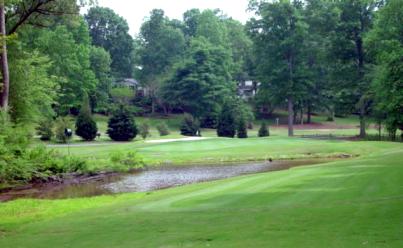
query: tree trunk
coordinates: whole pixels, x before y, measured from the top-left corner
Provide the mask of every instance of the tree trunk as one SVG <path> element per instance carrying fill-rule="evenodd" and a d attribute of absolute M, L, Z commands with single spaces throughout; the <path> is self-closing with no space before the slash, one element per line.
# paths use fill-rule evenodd
<path fill-rule="evenodd" d="M 311 105 L 312 104 L 308 103 L 307 110 L 307 124 L 310 124 L 311 122 L 311 118 L 312 112 Z"/>
<path fill-rule="evenodd" d="M 380 142 L 382 139 L 382 132 L 381 134 L 382 128 L 382 121 L 380 118 L 378 121 L 378 134 Z"/>
<path fill-rule="evenodd" d="M 360 106 L 360 117 L 359 115 L 360 123 L 360 132 L 359 137 L 364 138 L 366 135 L 365 118 L 365 104 L 362 104 L 362 106 Z"/>
<path fill-rule="evenodd" d="M 291 97 L 289 97 L 288 100 L 288 136 L 290 136 L 290 137 L 294 135 L 293 128 L 294 111 L 293 110 L 293 102 Z"/>
<path fill-rule="evenodd" d="M 167 108 L 166 104 L 162 104 L 163 109 L 165 117 L 166 116 L 168 116 L 168 106 Z"/>
<path fill-rule="evenodd" d="M 300 113 L 300 122 L 302 126 L 304 123 L 304 110 L 303 112 L 304 108 L 302 107 L 301 106 Z"/>
<path fill-rule="evenodd" d="M 1 44 L 2 42 L 1 51 L 1 71 L 3 80 L 2 91 L 1 89 L 0 100 L 0 107 L 4 109 L 8 109 L 9 91 L 9 75 L 8 60 L 7 53 L 6 38 L 6 34 L 5 15 L 4 0 L 0 0 L 0 26 Z"/>
<path fill-rule="evenodd" d="M 151 114 L 153 115 L 155 112 L 155 102 L 153 96 L 151 99 Z"/>

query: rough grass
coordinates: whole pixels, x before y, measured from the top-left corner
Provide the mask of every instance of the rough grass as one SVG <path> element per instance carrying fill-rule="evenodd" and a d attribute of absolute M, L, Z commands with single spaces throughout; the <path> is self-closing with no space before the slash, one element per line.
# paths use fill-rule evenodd
<path fill-rule="evenodd" d="M 403 180 L 403 149 L 402 144 L 371 142 L 360 142 L 356 143 L 321 141 L 313 149 L 345 149 L 359 151 L 362 156 L 353 160 L 341 161 L 318 165 L 294 168 L 290 170 L 251 175 L 157 191 L 150 194 L 139 193 L 66 200 L 21 200 L 0 204 L 0 247 L 97 247 L 307 247 L 403 247 Z M 183 149 L 184 155 L 200 144 L 206 148 L 221 140 L 212 140 L 206 143 L 195 142 L 182 147 L 180 143 L 154 146 L 154 151 L 165 152 L 176 149 Z M 278 139 L 277 145 L 286 147 L 283 152 L 292 153 L 293 149 L 307 149 L 314 144 L 301 140 Z M 220 146 L 232 147 L 222 139 Z M 262 143 L 255 144 L 255 150 L 259 150 Z M 242 152 L 240 147 L 232 153 Z M 267 144 L 271 140 L 264 140 Z"/>

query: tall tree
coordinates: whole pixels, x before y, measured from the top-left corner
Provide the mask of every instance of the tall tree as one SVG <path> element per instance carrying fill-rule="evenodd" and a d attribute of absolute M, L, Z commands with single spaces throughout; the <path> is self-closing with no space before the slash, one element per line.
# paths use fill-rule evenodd
<path fill-rule="evenodd" d="M 92 7 L 85 16 L 86 21 L 87 21 L 92 39 L 94 45 L 102 47 L 110 53 L 112 61 L 111 66 L 113 75 L 118 78 L 132 77 L 134 64 L 132 53 L 134 48 L 133 45 L 133 40 L 129 33 L 129 27 L 126 20 L 122 17 L 116 14 L 112 9 L 103 7 Z"/>
<path fill-rule="evenodd" d="M 9 95 L 9 77 L 8 58 L 7 53 L 6 30 L 5 9 L 5 5 L 4 0 L 0 0 L 0 21 L 1 55 L 1 68 L 3 83 L 1 88 L 0 101 L 0 107 L 3 108 L 7 109 L 8 107 Z"/>
<path fill-rule="evenodd" d="M 23 33 L 20 34 L 20 38 L 25 44 L 27 50 L 37 50 L 41 53 L 47 55 L 52 61 L 49 73 L 59 85 L 57 103 L 58 101 L 57 110 L 61 113 L 67 113 L 71 110 L 75 110 L 80 105 L 82 97 L 84 93 L 89 93 L 94 91 L 98 82 L 97 78 L 91 68 L 91 63 L 90 59 L 91 51 L 91 42 L 87 26 L 82 18 L 73 25 L 68 26 L 59 24 L 51 28 L 45 29 L 25 28 Z"/>
<path fill-rule="evenodd" d="M 96 87 L 95 91 L 91 92 L 91 107 L 95 112 L 99 112 L 106 113 L 108 108 L 109 100 L 109 95 L 112 85 L 112 79 L 110 74 L 111 68 L 110 69 L 111 62 L 111 58 L 109 53 L 101 47 L 91 46 L 90 56 L 91 68 L 95 75 L 98 81 L 97 87 Z"/>
<path fill-rule="evenodd" d="M 139 52 L 140 54 L 140 63 L 142 68 L 140 72 L 140 77 L 142 81 L 148 89 L 152 103 L 152 111 L 154 114 L 156 105 L 164 105 L 160 96 L 160 90 L 164 82 L 170 75 L 173 69 L 173 65 L 182 57 L 185 49 L 185 41 L 184 36 L 181 30 L 170 25 L 169 20 L 164 15 L 164 11 L 156 9 L 151 12 L 149 19 L 141 26 L 140 39 L 141 47 Z"/>
<path fill-rule="evenodd" d="M 266 92 L 275 92 L 274 98 L 279 102 L 286 100 L 288 107 L 288 135 L 293 137 L 294 103 L 306 90 L 306 62 L 304 58 L 304 38 L 306 37 L 307 27 L 301 14 L 302 3 L 298 1 L 283 1 L 267 2 L 263 1 L 259 2 L 255 1 L 251 1 L 251 8 L 260 19 L 252 19 L 249 23 L 250 32 L 255 44 L 257 63 L 257 69 L 258 77 L 262 83 L 262 88 L 271 89 Z"/>
<path fill-rule="evenodd" d="M 65 14 L 78 15 L 79 7 L 76 0 L 30 0 L 10 1 L 0 0 L 0 34 L 2 43 L 1 60 L 2 85 L 0 97 L 0 107 L 8 107 L 9 89 L 10 88 L 9 75 L 7 51 L 6 40 L 6 35 L 10 35 L 16 33 L 18 29 L 19 29 L 26 24 L 42 27 L 48 25 L 53 16 L 57 15 L 61 16 Z M 82 5 L 94 2 L 91 0 L 81 0 L 77 2 Z M 6 14 L 5 8 L 7 8 L 7 12 Z"/>
<path fill-rule="evenodd" d="M 403 130 L 403 25 L 403 6 L 400 0 L 389 0 L 383 8 L 378 12 L 374 27 L 368 34 L 366 38 L 370 52 L 373 53 L 376 59 L 376 67 L 374 68 L 375 76 L 373 83 L 373 91 L 375 96 L 375 100 L 377 111 L 386 115 L 386 126 L 392 138 L 394 138 L 397 129 Z"/>
<path fill-rule="evenodd" d="M 227 32 L 228 42 L 230 46 L 231 52 L 231 56 L 233 61 L 232 68 L 232 78 L 236 81 L 241 81 L 250 80 L 253 73 L 251 69 L 253 65 L 252 60 L 253 43 L 248 35 L 244 25 L 238 21 L 228 18 L 223 20 L 226 27 Z"/>
<path fill-rule="evenodd" d="M 337 89 L 336 85 L 330 76 L 332 68 L 333 54 L 329 53 L 331 46 L 331 39 L 334 35 L 334 31 L 338 21 L 339 11 L 333 1 L 313 0 L 305 0 L 306 5 L 303 12 L 305 20 L 308 25 L 308 30 L 306 40 L 307 47 L 305 47 L 308 72 L 309 79 L 308 90 L 305 95 L 303 104 L 306 106 L 307 116 L 307 123 L 311 122 L 312 111 L 316 110 L 321 111 L 327 111 L 329 114 L 329 120 L 333 119 L 334 111 L 335 99 L 337 95 Z"/>
<path fill-rule="evenodd" d="M 371 59 L 368 55 L 364 41 L 364 37 L 372 26 L 374 16 L 374 12 L 380 5 L 384 1 L 376 0 L 340 0 L 335 2 L 340 10 L 339 20 L 335 30 L 335 34 L 333 40 L 333 58 L 335 62 L 335 77 L 338 83 L 340 91 L 340 95 L 347 101 L 351 101 L 358 109 L 360 121 L 360 137 L 366 136 L 366 129 L 365 118 L 370 101 L 368 91 L 370 87 L 370 78 L 368 74 L 371 64 Z"/>
<path fill-rule="evenodd" d="M 27 51 L 21 46 L 20 42 L 13 40 L 10 44 L 10 52 L 9 54 L 11 71 L 10 72 L 10 79 L 13 83 L 10 85 L 9 106 L 10 104 L 9 112 L 10 116 L 15 123 L 32 123 L 38 121 L 44 117 L 49 118 L 53 116 L 52 106 L 57 100 L 58 83 L 49 74 L 49 70 L 51 66 L 51 61 L 46 56 L 42 55 L 36 51 Z"/>
<path fill-rule="evenodd" d="M 202 118 L 212 112 L 217 112 L 217 108 L 223 103 L 225 98 L 235 94 L 234 84 L 231 79 L 230 70 L 231 61 L 230 52 L 219 46 L 215 46 L 203 37 L 191 39 L 190 46 L 185 56 L 184 62 L 180 62 L 176 65 L 177 69 L 172 79 L 168 81 L 164 88 L 164 96 L 170 103 L 180 108 L 198 118 Z"/>

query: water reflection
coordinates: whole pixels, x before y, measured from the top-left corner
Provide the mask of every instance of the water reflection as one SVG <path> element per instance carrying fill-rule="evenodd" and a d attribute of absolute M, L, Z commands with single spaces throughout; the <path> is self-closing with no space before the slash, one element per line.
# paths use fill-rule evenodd
<path fill-rule="evenodd" d="M 121 175 L 111 175 L 97 178 L 93 180 L 71 182 L 63 184 L 53 184 L 37 185 L 25 190 L 15 190 L 0 194 L 0 201 L 5 201 L 20 198 L 38 198 L 51 199 L 70 198 L 94 196 L 106 194 L 112 194 L 128 192 L 143 192 L 199 182 L 215 180 L 248 174 L 287 169 L 293 167 L 303 165 L 314 164 L 326 162 L 326 160 L 319 160 L 296 160 L 252 163 L 232 164 L 206 165 L 202 165 L 174 167 L 169 166 L 157 168 L 151 168 L 145 171 Z"/>

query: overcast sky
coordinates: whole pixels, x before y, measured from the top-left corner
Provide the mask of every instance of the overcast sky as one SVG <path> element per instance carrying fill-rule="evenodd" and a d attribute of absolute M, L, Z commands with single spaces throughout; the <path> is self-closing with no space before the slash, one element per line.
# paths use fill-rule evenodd
<path fill-rule="evenodd" d="M 130 34 L 134 35 L 138 33 L 141 25 L 145 17 L 149 16 L 150 11 L 156 8 L 163 9 L 166 15 L 171 19 L 182 19 L 182 15 L 185 11 L 193 8 L 206 9 L 214 9 L 219 8 L 226 14 L 231 17 L 244 23 L 250 18 L 251 14 L 246 12 L 249 0 L 98 0 L 99 6 L 108 7 L 114 10 L 118 14 L 126 19 L 130 27 Z"/>

